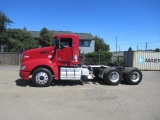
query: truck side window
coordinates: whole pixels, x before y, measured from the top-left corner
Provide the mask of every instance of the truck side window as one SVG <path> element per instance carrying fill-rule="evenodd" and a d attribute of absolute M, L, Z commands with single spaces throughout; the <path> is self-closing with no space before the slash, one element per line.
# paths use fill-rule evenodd
<path fill-rule="evenodd" d="M 72 47 L 72 39 L 70 38 L 61 38 L 60 43 L 62 46 L 67 47 Z"/>

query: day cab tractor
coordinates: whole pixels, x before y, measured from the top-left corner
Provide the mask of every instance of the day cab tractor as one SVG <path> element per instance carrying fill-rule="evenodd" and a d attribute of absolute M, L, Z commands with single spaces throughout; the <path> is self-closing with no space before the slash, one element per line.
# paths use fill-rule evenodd
<path fill-rule="evenodd" d="M 79 62 L 79 36 L 75 34 L 59 34 L 54 37 L 54 41 L 52 45 L 52 46 L 33 49 L 25 51 L 22 56 L 20 72 L 19 73 L 21 78 L 25 80 L 31 80 L 35 87 L 46 87 L 50 85 L 53 81 L 62 80 L 82 80 L 93 79 L 95 78 L 104 80 L 108 85 L 118 85 L 122 80 L 127 82 L 128 84 L 133 85 L 137 85 L 141 82 L 142 78 L 142 74 L 140 70 L 136 68 L 130 67 L 111 66 L 99 65 L 80 65 Z"/>

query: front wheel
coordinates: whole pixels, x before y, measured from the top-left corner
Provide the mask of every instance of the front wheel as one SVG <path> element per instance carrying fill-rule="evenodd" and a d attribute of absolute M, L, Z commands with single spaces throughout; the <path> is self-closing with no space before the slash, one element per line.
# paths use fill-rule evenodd
<path fill-rule="evenodd" d="M 105 73 L 104 76 L 104 78 L 103 78 L 105 82 L 109 85 L 117 85 L 121 82 L 122 78 L 122 76 L 121 71 L 116 68 L 111 68 L 113 67 L 109 68 L 108 69 Z"/>
<path fill-rule="evenodd" d="M 53 76 L 49 70 L 45 68 L 40 68 L 36 70 L 35 70 L 32 76 L 32 83 L 37 87 L 48 87 L 51 83 L 53 79 Z"/>

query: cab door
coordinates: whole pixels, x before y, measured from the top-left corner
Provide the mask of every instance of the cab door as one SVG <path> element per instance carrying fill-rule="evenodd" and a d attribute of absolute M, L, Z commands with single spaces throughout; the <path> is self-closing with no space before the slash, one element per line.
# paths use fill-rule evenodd
<path fill-rule="evenodd" d="M 70 38 L 61 38 L 60 41 L 60 47 L 61 48 L 57 49 L 56 59 L 57 63 L 58 63 L 63 66 L 67 66 L 65 65 L 68 64 L 72 62 L 73 60 L 73 52 L 72 43 L 72 39 Z"/>

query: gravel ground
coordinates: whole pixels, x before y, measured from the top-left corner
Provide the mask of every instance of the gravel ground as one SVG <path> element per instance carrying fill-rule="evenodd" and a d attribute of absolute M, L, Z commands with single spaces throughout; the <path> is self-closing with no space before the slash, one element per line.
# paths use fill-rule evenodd
<path fill-rule="evenodd" d="M 19 66 L 11 66 L 7 65 L 3 66 L 1 64 L 0 69 L 0 120 L 47 120 L 90 120 L 88 119 L 97 120 L 156 120 L 160 120 L 160 85 L 160 71 L 143 71 L 143 78 L 142 82 L 138 85 L 134 86 L 124 84 L 120 84 L 117 86 L 110 86 L 106 85 L 103 81 L 99 81 L 95 80 L 82 83 L 79 81 L 59 81 L 54 83 L 49 87 L 43 88 L 39 88 L 33 87 L 31 83 L 28 81 L 21 80 L 19 76 Z"/>

